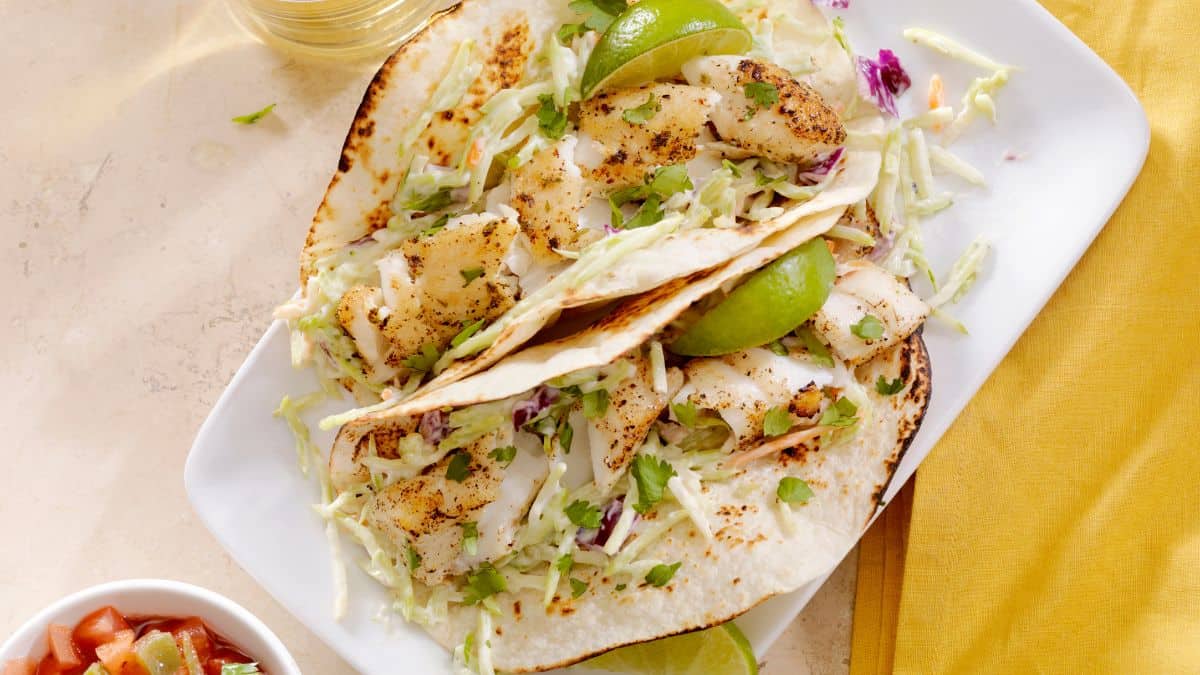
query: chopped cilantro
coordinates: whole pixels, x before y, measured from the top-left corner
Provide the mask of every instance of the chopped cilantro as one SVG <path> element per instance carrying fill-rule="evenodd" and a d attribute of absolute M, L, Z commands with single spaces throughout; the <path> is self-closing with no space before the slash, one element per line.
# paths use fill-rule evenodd
<path fill-rule="evenodd" d="M 797 478 L 788 476 L 781 479 L 778 485 L 776 492 L 777 497 L 783 502 L 788 503 L 798 503 L 803 504 L 813 497 L 814 493 L 810 487 L 804 480 Z"/>
<path fill-rule="evenodd" d="M 618 591 L 622 591 L 626 589 L 627 588 L 627 584 L 622 583 L 615 585 L 615 590 Z"/>
<path fill-rule="evenodd" d="M 774 84 L 766 82 L 749 82 L 744 85 L 743 90 L 746 97 L 750 99 L 760 108 L 769 108 L 779 101 L 779 92 L 777 88 Z"/>
<path fill-rule="evenodd" d="M 447 206 L 451 204 L 453 200 L 450 188 L 442 188 L 432 193 L 416 197 L 403 204 L 403 208 L 410 211 L 426 213 L 432 213 L 443 209 Z"/>
<path fill-rule="evenodd" d="M 484 274 L 484 271 L 482 267 L 472 267 L 458 270 L 464 281 L 463 287 L 467 287 L 470 283 Z"/>
<path fill-rule="evenodd" d="M 883 334 L 883 325 L 877 317 L 869 314 L 864 314 L 857 324 L 852 325 L 850 329 L 852 334 L 866 341 L 879 339 Z"/>
<path fill-rule="evenodd" d="M 467 574 L 467 588 L 464 599 L 465 604 L 473 605 L 488 597 L 507 590 L 506 580 L 494 567 L 491 563 L 485 563 L 476 570 Z"/>
<path fill-rule="evenodd" d="M 564 509 L 564 512 L 572 523 L 578 526 L 590 529 L 596 529 L 600 526 L 602 515 L 599 507 L 593 505 L 586 501 L 576 500 Z"/>
<path fill-rule="evenodd" d="M 451 340 L 451 346 L 455 348 L 459 346 L 482 328 L 485 322 L 482 318 L 478 320 L 464 325 L 463 329 Z"/>
<path fill-rule="evenodd" d="M 410 571 L 414 571 L 421 565 L 421 557 L 411 545 L 406 548 L 408 566 Z"/>
<path fill-rule="evenodd" d="M 676 474 L 672 466 L 667 462 L 648 455 L 638 455 L 633 461 L 631 471 L 638 487 L 639 497 L 638 501 L 633 507 L 636 512 L 644 514 L 658 502 L 662 499 L 664 490 L 669 479 Z"/>
<path fill-rule="evenodd" d="M 672 403 L 671 408 L 677 420 L 686 427 L 691 428 L 695 428 L 699 417 L 699 412 L 696 406 L 689 401 L 679 403 Z"/>
<path fill-rule="evenodd" d="M 795 330 L 794 335 L 801 340 L 805 349 L 817 364 L 832 368 L 834 364 L 831 354 L 828 348 L 815 334 L 809 327 L 803 327 Z"/>
<path fill-rule="evenodd" d="M 506 467 L 512 462 L 516 455 L 517 451 L 514 445 L 509 445 L 493 449 L 488 456 Z"/>
<path fill-rule="evenodd" d="M 556 36 L 559 42 L 564 45 L 568 45 L 572 38 L 579 35 L 582 35 L 590 30 L 583 22 L 571 24 L 563 24 L 557 31 Z"/>
<path fill-rule="evenodd" d="M 447 466 L 446 474 L 446 478 L 460 483 L 464 481 L 471 473 L 470 467 L 471 459 L 470 455 L 464 452 L 456 452 L 451 458 Z"/>
<path fill-rule="evenodd" d="M 463 531 L 462 545 L 464 550 L 470 555 L 475 555 L 477 552 L 477 545 L 479 536 L 477 522 L 465 522 L 460 524 Z"/>
<path fill-rule="evenodd" d="M 765 436 L 772 437 L 779 436 L 787 432 L 793 425 L 793 420 L 791 415 L 787 409 L 783 407 L 772 407 L 766 413 L 763 424 L 763 432 Z"/>
<path fill-rule="evenodd" d="M 875 389 L 879 394 L 887 396 L 897 394 L 905 388 L 905 383 L 902 378 L 897 378 L 890 382 L 881 374 L 875 384 Z"/>
<path fill-rule="evenodd" d="M 633 216 L 622 225 L 623 229 L 635 229 L 652 225 L 660 221 L 664 215 L 664 211 L 661 207 L 661 200 L 659 196 L 652 194 L 646 198 L 646 199 Z"/>
<path fill-rule="evenodd" d="M 233 117 L 232 121 L 236 123 L 248 125 L 253 124 L 257 122 L 267 115 L 271 113 L 277 104 L 273 103 L 257 111 L 249 114 Z"/>
<path fill-rule="evenodd" d="M 572 598 L 578 598 L 589 589 L 587 583 L 574 578 L 570 578 L 569 581 L 572 591 Z"/>
<path fill-rule="evenodd" d="M 617 228 L 632 229 L 652 225 L 662 219 L 664 213 L 661 207 L 662 202 L 674 194 L 693 187 L 684 164 L 677 164 L 658 168 L 646 181 L 643 185 L 626 188 L 614 192 L 609 198 L 613 221 L 612 225 Z M 644 200 L 635 215 L 622 225 L 623 215 L 618 208 L 625 204 L 636 200 Z"/>
<path fill-rule="evenodd" d="M 722 159 L 722 166 L 726 169 L 736 178 L 740 178 L 742 175 L 741 171 L 737 164 L 727 159 Z"/>
<path fill-rule="evenodd" d="M 648 185 L 650 191 L 665 199 L 679 192 L 694 188 L 687 171 L 686 164 L 675 164 L 657 168 Z"/>
<path fill-rule="evenodd" d="M 571 9 L 585 17 L 583 24 L 587 29 L 603 33 L 617 16 L 627 8 L 627 0 L 574 0 L 568 4 Z"/>
<path fill-rule="evenodd" d="M 554 564 L 555 568 L 563 574 L 568 574 L 572 568 L 574 563 L 572 554 L 565 554 L 557 559 Z"/>
<path fill-rule="evenodd" d="M 567 115 L 556 107 L 551 94 L 542 94 L 537 98 L 541 104 L 536 113 L 539 130 L 545 137 L 554 140 L 561 139 L 565 132 L 567 123 Z"/>
<path fill-rule="evenodd" d="M 661 105 L 654 94 L 650 93 L 646 102 L 636 107 L 625 110 L 622 114 L 622 118 L 627 122 L 634 125 L 644 125 L 661 110 Z"/>
<path fill-rule="evenodd" d="M 583 394 L 581 399 L 583 412 L 588 419 L 596 419 L 603 416 L 607 411 L 609 403 L 609 396 L 607 390 L 601 388 Z"/>
<path fill-rule="evenodd" d="M 661 587 L 668 584 L 682 564 L 678 562 L 671 565 L 659 564 L 653 567 L 647 574 L 645 578 L 646 582 L 656 587 Z"/>
<path fill-rule="evenodd" d="M 854 425 L 859 419 L 855 416 L 857 412 L 857 406 L 847 398 L 843 397 L 837 399 L 835 402 L 828 406 L 819 421 L 820 426 L 847 427 Z"/>

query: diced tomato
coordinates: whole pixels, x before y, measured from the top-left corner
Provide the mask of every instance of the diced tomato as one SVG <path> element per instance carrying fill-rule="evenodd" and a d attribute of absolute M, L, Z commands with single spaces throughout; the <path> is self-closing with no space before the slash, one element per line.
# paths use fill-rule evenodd
<path fill-rule="evenodd" d="M 74 640 L 86 656 L 90 656 L 98 646 L 114 641 L 118 632 L 132 629 L 120 612 L 111 606 L 106 606 L 88 615 L 78 623 L 73 632 Z"/>
<path fill-rule="evenodd" d="M 82 664 L 79 652 L 72 639 L 72 628 L 59 624 L 50 624 L 48 631 L 48 640 L 50 651 L 59 666 L 65 668 L 74 668 Z"/>
<path fill-rule="evenodd" d="M 34 660 L 27 658 L 20 658 L 7 661 L 2 672 L 0 675 L 35 675 L 36 666 Z"/>
<path fill-rule="evenodd" d="M 135 636 L 134 630 L 124 630 L 118 632 L 110 642 L 103 644 L 96 648 L 96 655 L 110 675 L 149 675 L 147 671 L 132 649 Z"/>
<path fill-rule="evenodd" d="M 204 662 L 205 675 L 220 675 L 222 667 L 227 664 L 241 664 L 253 662 L 244 655 L 232 649 L 223 647 L 216 650 L 210 659 Z"/>
<path fill-rule="evenodd" d="M 171 620 L 160 625 L 158 629 L 171 634 L 181 646 L 184 635 L 188 635 L 199 659 L 202 663 L 210 657 L 212 650 L 212 640 L 204 623 L 197 616 L 184 619 Z"/>
<path fill-rule="evenodd" d="M 83 667 L 79 665 L 73 666 L 67 666 L 59 663 L 53 654 L 47 654 L 39 664 L 36 671 L 36 675 L 79 675 L 84 671 Z"/>

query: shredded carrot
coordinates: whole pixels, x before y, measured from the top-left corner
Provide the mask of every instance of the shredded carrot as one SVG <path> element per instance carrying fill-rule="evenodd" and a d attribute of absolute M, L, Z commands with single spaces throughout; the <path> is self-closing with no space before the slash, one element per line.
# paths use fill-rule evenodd
<path fill-rule="evenodd" d="M 736 468 L 759 458 L 773 454 L 783 450 L 803 443 L 818 437 L 834 427 L 819 425 L 791 433 L 775 438 L 739 454 L 726 461 L 725 465 L 730 468 Z"/>
<path fill-rule="evenodd" d="M 928 104 L 930 111 L 942 107 L 944 104 L 944 88 L 943 81 L 939 74 L 934 74 L 930 80 L 928 96 Z"/>
<path fill-rule="evenodd" d="M 483 153 L 484 139 L 482 138 L 477 138 L 473 143 L 468 153 L 467 160 L 467 166 L 474 167 L 481 161 Z"/>

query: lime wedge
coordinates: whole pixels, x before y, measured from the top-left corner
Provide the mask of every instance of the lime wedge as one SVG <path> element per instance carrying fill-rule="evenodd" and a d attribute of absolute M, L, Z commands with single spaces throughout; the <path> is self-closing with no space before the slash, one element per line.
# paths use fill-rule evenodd
<path fill-rule="evenodd" d="M 689 356 L 710 356 L 731 353 L 747 348 L 766 344 L 785 336 L 819 310 L 829 296 L 836 274 L 835 263 L 823 239 L 817 238 L 796 248 L 752 275 L 715 306 L 706 312 L 668 347 L 673 353 Z"/>
<path fill-rule="evenodd" d="M 593 50 L 585 67 L 581 87 L 584 99 L 603 88 L 640 84 L 679 73 L 683 64 L 696 57 L 717 54 L 740 54 L 750 50 L 752 35 L 737 17 L 717 0 L 643 0 L 623 11 L 608 28 Z"/>
<path fill-rule="evenodd" d="M 620 673 L 644 675 L 757 675 L 757 663 L 750 644 L 741 631 L 731 622 L 721 626 L 621 648 L 604 654 L 584 663 L 585 667 Z"/>

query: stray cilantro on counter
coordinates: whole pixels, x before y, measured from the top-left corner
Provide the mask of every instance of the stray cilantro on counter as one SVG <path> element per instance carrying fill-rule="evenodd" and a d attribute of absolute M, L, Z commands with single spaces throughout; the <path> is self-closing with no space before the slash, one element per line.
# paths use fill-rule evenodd
<path fill-rule="evenodd" d="M 237 116 L 232 118 L 233 122 L 240 124 L 248 125 L 256 123 L 264 117 L 271 113 L 276 106 L 276 103 L 272 103 L 257 111 L 249 114 Z"/>

